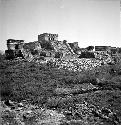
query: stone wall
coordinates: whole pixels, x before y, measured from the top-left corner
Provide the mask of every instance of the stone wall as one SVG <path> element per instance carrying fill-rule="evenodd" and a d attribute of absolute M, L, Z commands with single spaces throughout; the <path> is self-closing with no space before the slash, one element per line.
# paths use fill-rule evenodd
<path fill-rule="evenodd" d="M 24 40 L 20 40 L 8 39 L 7 42 L 7 46 L 8 50 L 17 50 L 22 48 L 24 43 Z"/>

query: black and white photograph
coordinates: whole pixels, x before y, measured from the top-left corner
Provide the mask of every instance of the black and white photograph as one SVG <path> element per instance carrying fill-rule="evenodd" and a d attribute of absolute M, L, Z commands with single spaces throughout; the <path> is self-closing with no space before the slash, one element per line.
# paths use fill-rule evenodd
<path fill-rule="evenodd" d="M 0 124 L 3 125 L 121 125 L 121 1 L 119 0 L 0 0 L 0 115 Z"/>

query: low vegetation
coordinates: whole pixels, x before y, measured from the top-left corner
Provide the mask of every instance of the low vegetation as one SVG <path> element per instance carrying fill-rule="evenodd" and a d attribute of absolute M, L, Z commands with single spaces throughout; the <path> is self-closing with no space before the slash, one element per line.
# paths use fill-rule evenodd
<path fill-rule="evenodd" d="M 121 102 L 121 64 L 109 65 L 104 65 L 100 68 L 96 68 L 90 71 L 76 72 L 71 71 L 62 69 L 58 69 L 53 67 L 50 67 L 45 64 L 39 64 L 27 62 L 25 60 L 17 61 L 9 61 L 5 60 L 4 55 L 0 54 L 0 76 L 1 96 L 1 100 L 8 100 L 8 99 L 13 101 L 20 102 L 23 100 L 30 100 L 31 103 L 39 105 L 49 107 L 47 108 L 52 108 L 53 106 L 60 109 L 63 107 L 63 108 L 67 108 L 77 102 L 80 103 L 84 101 L 86 101 L 91 104 L 94 104 L 95 106 L 104 107 L 110 108 L 112 110 L 116 113 L 118 117 L 121 117 L 121 106 L 120 108 Z M 59 95 L 56 93 L 57 88 L 61 88 L 65 92 L 67 87 L 67 91 L 69 91 L 68 89 L 75 89 L 75 85 L 78 89 L 80 85 L 84 84 L 85 83 L 90 83 L 96 87 L 98 88 L 98 89 L 91 91 L 86 91 L 88 90 L 82 91 L 82 90 L 74 92 L 67 94 L 63 94 L 63 93 Z"/>

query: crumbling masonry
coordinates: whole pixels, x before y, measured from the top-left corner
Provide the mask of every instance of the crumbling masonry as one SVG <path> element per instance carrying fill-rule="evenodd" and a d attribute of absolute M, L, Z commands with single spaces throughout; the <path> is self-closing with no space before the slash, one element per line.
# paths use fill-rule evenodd
<path fill-rule="evenodd" d="M 105 63 L 109 63 L 113 60 L 112 59 L 115 61 L 119 60 L 117 55 L 119 54 L 117 53 L 121 53 L 121 48 L 112 47 L 108 46 L 90 46 L 86 48 L 81 48 L 78 46 L 78 42 L 71 43 L 67 43 L 67 41 L 66 40 L 60 41 L 58 39 L 58 34 L 44 33 L 39 35 L 38 36 L 38 41 L 31 42 L 27 43 L 24 42 L 24 40 L 20 40 L 8 39 L 7 42 L 7 46 L 8 50 L 5 51 L 6 57 L 7 59 L 22 58 L 27 60 L 31 62 L 32 61 L 40 58 L 44 60 L 45 58 L 47 61 L 47 57 L 50 58 L 54 58 L 52 59 L 58 58 L 62 59 L 65 57 L 66 60 L 68 56 L 69 57 L 72 57 L 73 60 L 73 57 L 80 58 L 95 58 L 95 59 L 103 61 Z M 94 51 L 92 50 L 95 49 Z"/>
<path fill-rule="evenodd" d="M 67 42 L 66 40 L 62 41 L 58 41 L 58 34 L 43 33 L 43 34 L 38 35 L 38 41 L 26 43 L 24 43 L 24 40 L 20 40 L 8 39 L 7 42 L 7 46 L 8 50 L 5 51 L 6 57 L 8 59 L 13 59 L 19 57 L 25 58 L 26 59 L 30 61 L 36 56 L 54 57 L 57 58 L 55 57 L 59 58 L 70 55 L 74 55 L 75 53 L 74 54 L 73 50 Z"/>

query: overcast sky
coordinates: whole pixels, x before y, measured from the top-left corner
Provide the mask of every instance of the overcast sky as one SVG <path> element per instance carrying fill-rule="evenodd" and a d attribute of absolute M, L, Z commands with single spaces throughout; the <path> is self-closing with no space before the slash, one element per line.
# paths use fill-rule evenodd
<path fill-rule="evenodd" d="M 121 47 L 120 34 L 120 0 L 0 0 L 1 23 L 0 27 L 1 31 L 0 40 L 0 50 L 5 50 L 6 48 L 6 40 L 10 38 L 13 39 L 21 39 L 25 40 L 25 42 L 37 41 L 38 37 L 38 34 L 41 34 L 45 32 L 59 34 L 59 40 L 66 40 L 69 42 L 79 42 L 79 46 L 81 47 L 85 47 L 91 45 L 104 45 L 117 46 Z"/>

